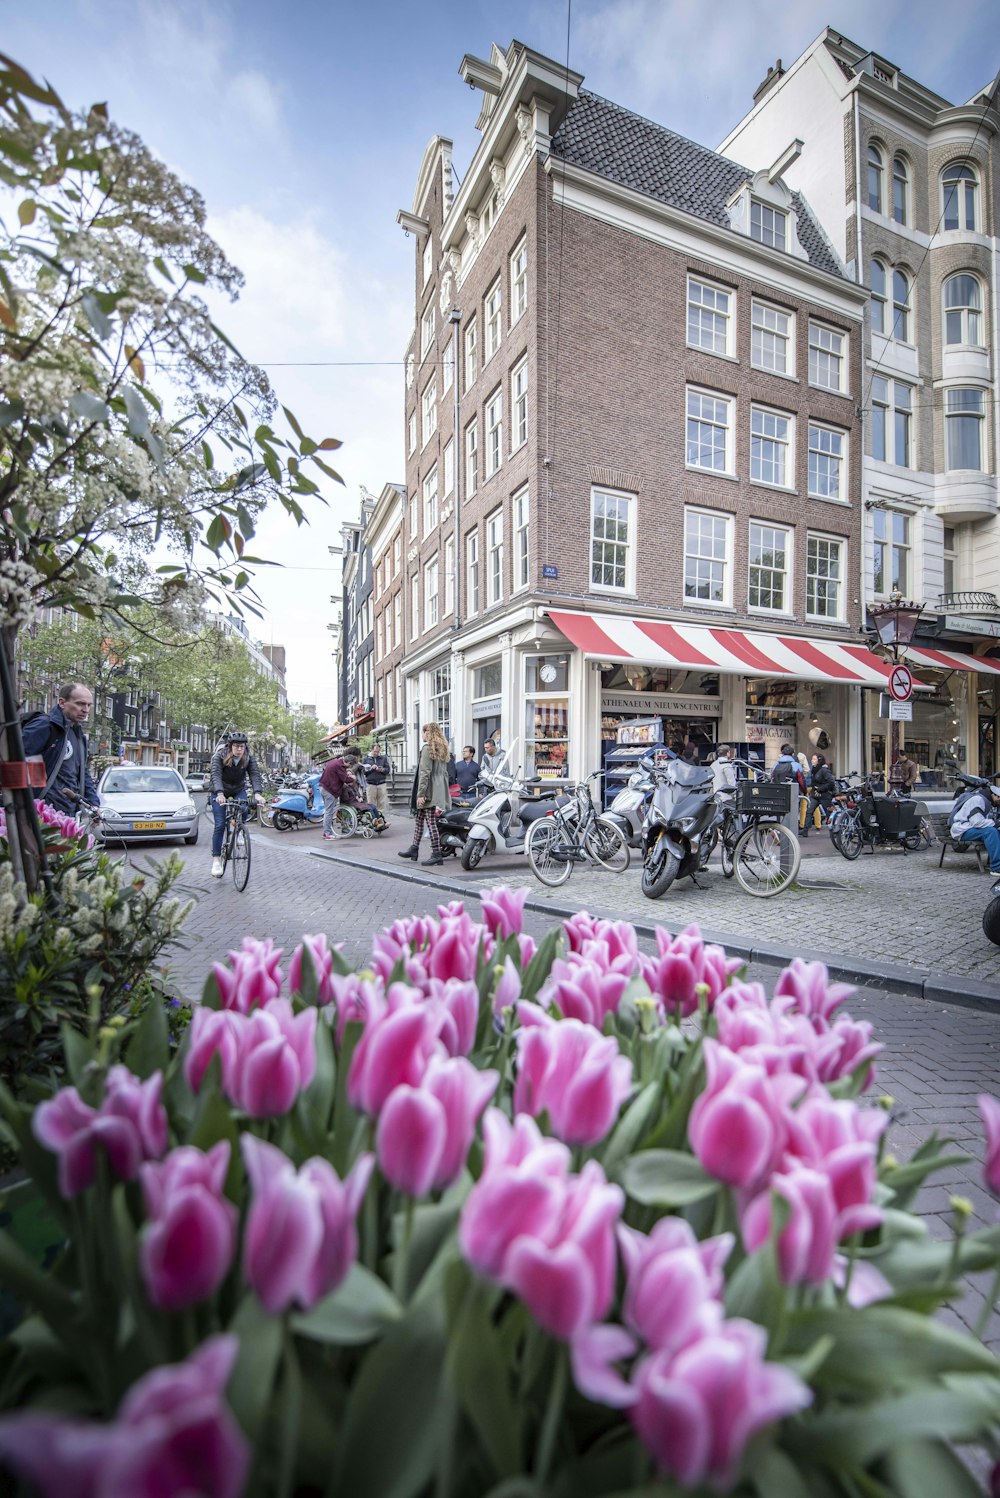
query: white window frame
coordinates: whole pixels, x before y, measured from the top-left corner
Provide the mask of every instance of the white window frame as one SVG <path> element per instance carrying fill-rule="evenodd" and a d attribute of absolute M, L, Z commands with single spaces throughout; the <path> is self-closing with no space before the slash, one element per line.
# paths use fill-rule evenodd
<path fill-rule="evenodd" d="M 402 642 L 402 589 L 399 589 L 394 596 L 393 605 L 393 648 L 398 647 Z"/>
<path fill-rule="evenodd" d="M 963 386 L 948 388 L 945 392 L 945 467 L 948 472 L 981 472 L 985 469 L 986 425 L 986 390 L 981 387 Z M 978 452 L 978 463 L 971 466 L 967 464 L 958 465 L 952 461 L 953 445 L 957 440 L 956 433 L 963 429 L 966 423 L 975 423 L 969 429 L 975 433 Z M 958 405 L 959 397 L 974 397 L 976 404 Z"/>
<path fill-rule="evenodd" d="M 808 329 L 808 382 L 812 387 L 847 395 L 847 376 L 849 361 L 849 340 L 846 332 L 810 318 Z"/>
<path fill-rule="evenodd" d="M 411 625 L 411 639 L 417 639 L 420 634 L 420 583 L 419 574 L 413 573 L 410 579 Z"/>
<path fill-rule="evenodd" d="M 911 516 L 906 512 L 887 506 L 872 511 L 872 534 L 873 556 L 872 589 L 876 598 L 889 597 L 896 587 L 905 596 L 910 596 L 912 548 Z M 878 588 L 875 568 L 880 556 L 882 561 L 883 587 Z M 895 578 L 897 556 L 902 558 L 904 575 Z M 902 539 L 896 538 L 896 520 L 900 520 Z M 881 530 L 885 533 L 881 536 L 877 533 Z"/>
<path fill-rule="evenodd" d="M 485 458 L 484 477 L 487 481 L 501 469 L 503 458 L 502 429 L 503 425 L 503 388 L 499 385 L 488 399 L 485 406 Z"/>
<path fill-rule="evenodd" d="M 782 209 L 752 197 L 750 207 L 750 238 L 766 246 L 786 251 L 788 244 L 788 213 Z"/>
<path fill-rule="evenodd" d="M 434 303 L 432 298 L 422 315 L 421 324 L 421 359 L 425 358 L 433 345 L 435 328 L 434 313 Z"/>
<path fill-rule="evenodd" d="M 464 389 L 467 393 L 476 382 L 479 373 L 478 356 L 478 342 L 477 321 L 474 315 L 467 324 L 464 335 Z"/>
<path fill-rule="evenodd" d="M 493 189 L 486 197 L 483 208 L 479 216 L 480 226 L 482 237 L 485 240 L 495 223 L 499 213 L 499 195 L 497 190 Z"/>
<path fill-rule="evenodd" d="M 467 501 L 478 492 L 479 483 L 478 462 L 479 457 L 478 440 L 478 417 L 474 417 L 467 425 L 465 429 L 465 477 L 464 496 Z"/>
<path fill-rule="evenodd" d="M 682 590 L 685 607 L 715 609 L 732 607 L 733 571 L 734 515 L 701 506 L 685 506 L 684 521 Z M 697 565 L 705 563 L 711 568 L 721 567 L 722 577 L 721 597 L 701 598 L 693 591 L 689 591 L 689 560 Z M 711 530 L 711 550 L 703 550 L 706 521 Z M 692 521 L 699 525 L 699 534 L 694 538 L 690 533 Z M 690 581 L 698 587 L 702 583 L 699 577 L 693 575 Z M 721 532 L 722 552 L 721 558 L 716 549 Z M 689 542 L 696 540 L 696 549 L 689 549 Z"/>
<path fill-rule="evenodd" d="M 489 514 L 485 519 L 486 537 L 486 607 L 489 608 L 504 601 L 504 587 L 503 564 L 504 560 L 503 511 L 502 505 Z"/>
<path fill-rule="evenodd" d="M 755 297 L 751 301 L 751 367 L 790 378 L 795 378 L 795 336 L 796 320 L 793 312 Z M 783 355 L 783 362 L 779 364 L 777 355 Z"/>
<path fill-rule="evenodd" d="M 914 387 L 906 382 L 879 375 L 872 375 L 870 399 L 871 405 L 871 453 L 872 459 L 912 470 L 915 450 L 915 431 L 913 417 L 913 399 Z M 897 439 L 900 429 L 899 417 L 906 417 L 903 427 L 907 434 L 907 450 L 900 457 Z M 876 451 L 876 437 L 879 424 L 883 428 L 882 439 L 885 454 L 880 457 Z"/>
<path fill-rule="evenodd" d="M 747 612 L 754 614 L 764 614 L 774 617 L 786 617 L 792 613 L 793 582 L 794 530 L 790 527 L 770 520 L 753 518 L 749 521 L 747 536 Z M 777 605 L 752 601 L 754 568 L 753 553 L 755 529 L 763 536 L 784 537 L 784 566 L 767 568 L 760 566 L 760 570 L 781 578 L 781 602 Z"/>
<path fill-rule="evenodd" d="M 805 617 L 812 621 L 828 623 L 844 623 L 846 619 L 847 538 L 816 531 L 807 531 L 806 542 L 805 609 Z M 810 572 L 810 548 L 815 543 L 821 543 L 837 552 L 837 575 L 832 579 L 818 571 Z M 825 611 L 821 612 L 810 608 L 810 581 L 820 584 L 834 583 L 836 587 L 836 607 L 834 612 Z"/>
<path fill-rule="evenodd" d="M 950 163 L 943 170 L 940 177 L 941 203 L 941 225 L 946 232 L 978 232 L 980 212 L 980 174 L 970 161 L 959 160 Z M 954 203 L 954 223 L 949 223 L 949 198 Z M 949 180 L 957 185 L 950 193 L 948 186 Z M 958 172 L 967 172 L 970 176 L 959 176 Z M 956 174 L 949 179 L 949 172 Z"/>
<path fill-rule="evenodd" d="M 908 160 L 900 153 L 894 153 L 892 161 L 892 220 L 905 228 L 910 222 L 911 174 Z"/>
<path fill-rule="evenodd" d="M 813 420 L 808 420 L 807 491 L 809 497 L 832 503 L 847 503 L 848 449 L 848 433 L 840 428 Z M 836 480 L 836 492 L 828 492 L 830 486 L 823 476 L 835 472 Z"/>
<path fill-rule="evenodd" d="M 428 233 L 422 252 L 422 287 L 426 285 L 432 273 L 433 265 L 433 245 L 432 236 Z"/>
<path fill-rule="evenodd" d="M 637 497 L 634 493 L 597 485 L 591 488 L 588 589 L 593 593 L 634 595 L 636 590 L 636 525 Z M 622 581 L 606 581 L 609 567 Z M 624 519 L 625 539 L 619 534 Z M 595 576 L 597 571 L 604 575 L 599 582 Z M 609 532 L 609 524 L 616 529 Z"/>
<path fill-rule="evenodd" d="M 511 452 L 513 453 L 526 443 L 528 434 L 528 363 L 526 354 L 511 371 L 511 424 Z"/>
<path fill-rule="evenodd" d="M 437 431 L 437 378 L 435 373 L 427 383 L 421 397 L 421 449 Z"/>
<path fill-rule="evenodd" d="M 720 285 L 700 275 L 689 274 L 687 278 L 686 327 L 687 346 L 716 356 L 733 357 L 735 350 L 735 293 L 731 288 Z"/>
<path fill-rule="evenodd" d="M 410 414 L 408 420 L 408 454 L 411 455 L 415 452 L 417 443 L 417 413 L 415 409 Z"/>
<path fill-rule="evenodd" d="M 510 325 L 513 326 L 527 310 L 527 275 L 528 261 L 526 236 L 523 236 L 510 256 Z"/>
<path fill-rule="evenodd" d="M 465 612 L 467 617 L 473 617 L 480 612 L 480 585 L 479 528 L 474 528 L 466 536 L 466 589 Z"/>
<path fill-rule="evenodd" d="M 454 489 L 454 476 L 455 472 L 454 453 L 454 438 L 449 438 L 444 447 L 442 461 L 442 496 L 446 496 L 452 493 Z"/>
<path fill-rule="evenodd" d="M 423 532 L 425 537 L 429 536 L 433 530 L 437 528 L 439 519 L 438 492 L 438 473 L 437 464 L 434 464 L 423 480 L 422 492 Z"/>
<path fill-rule="evenodd" d="M 794 414 L 755 402 L 751 405 L 750 468 L 750 482 L 756 485 L 787 491 L 794 491 L 795 475 L 795 419 Z M 768 469 L 775 467 L 780 456 L 780 479 L 766 476 Z"/>
<path fill-rule="evenodd" d="M 429 630 L 435 627 L 439 622 L 440 617 L 439 604 L 439 566 L 437 558 L 433 558 L 425 564 L 423 573 L 424 595 L 424 629 Z"/>
<path fill-rule="evenodd" d="M 867 171 L 866 198 L 869 209 L 882 215 L 885 199 L 885 176 L 884 157 L 881 147 L 870 140 L 867 153 Z M 873 194 L 873 181 L 875 189 Z"/>
<path fill-rule="evenodd" d="M 942 286 L 942 317 L 945 348 L 952 348 L 960 346 L 980 348 L 985 346 L 981 331 L 984 325 L 984 290 L 980 278 L 970 270 L 961 270 L 947 277 Z M 970 300 L 967 295 L 953 306 L 948 305 L 949 288 L 961 281 L 968 281 L 973 289 L 976 300 Z M 956 340 L 949 337 L 949 322 L 955 318 L 960 335 Z"/>
<path fill-rule="evenodd" d="M 484 295 L 484 368 L 499 350 L 502 342 L 502 281 L 498 275 Z"/>
<path fill-rule="evenodd" d="M 448 617 L 453 615 L 455 611 L 455 545 L 454 534 L 445 540 L 443 565 L 444 569 L 444 616 Z"/>
<path fill-rule="evenodd" d="M 513 559 L 512 594 L 526 589 L 530 582 L 530 505 L 529 488 L 526 484 L 512 496 L 511 503 L 513 548 L 514 552 Z"/>
<path fill-rule="evenodd" d="M 910 343 L 910 323 L 913 312 L 912 299 L 913 279 L 903 267 L 893 266 L 891 280 L 892 294 L 892 340 L 904 343 Z M 905 295 L 899 295 L 901 286 L 905 291 Z"/>
<path fill-rule="evenodd" d="M 455 352 L 453 339 L 449 338 L 445 346 L 442 356 L 442 393 L 446 392 L 451 389 L 454 377 L 455 357 Z"/>
<path fill-rule="evenodd" d="M 734 474 L 734 446 L 735 398 L 707 388 L 690 385 L 686 387 L 685 410 L 685 449 L 686 467 L 700 472 Z M 724 466 L 700 463 L 696 458 L 705 450 L 700 442 L 693 448 L 691 439 L 692 423 L 698 428 L 707 427 L 712 430 L 722 430 L 724 434 L 722 450 Z M 703 404 L 707 401 L 717 402 L 716 408 L 708 408 Z M 720 415 L 724 411 L 725 421 L 720 420 Z M 692 415 L 693 400 L 697 408 Z M 717 451 L 714 443 L 711 450 L 713 454 Z M 692 460 L 692 450 L 696 456 Z"/>
<path fill-rule="evenodd" d="M 400 570 L 402 553 L 402 536 L 398 533 L 393 540 L 393 554 L 392 573 L 393 577 L 397 576 Z"/>

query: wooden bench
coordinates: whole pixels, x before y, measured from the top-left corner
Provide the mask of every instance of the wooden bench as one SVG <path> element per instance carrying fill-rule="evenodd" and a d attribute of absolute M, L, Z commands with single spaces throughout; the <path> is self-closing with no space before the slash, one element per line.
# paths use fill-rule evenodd
<path fill-rule="evenodd" d="M 948 851 L 964 855 L 972 853 L 976 858 L 978 870 L 982 872 L 989 872 L 989 859 L 986 847 L 982 842 L 978 841 L 967 842 L 954 839 L 946 835 L 942 838 L 939 862 L 939 869 L 943 864 L 945 856 Z"/>

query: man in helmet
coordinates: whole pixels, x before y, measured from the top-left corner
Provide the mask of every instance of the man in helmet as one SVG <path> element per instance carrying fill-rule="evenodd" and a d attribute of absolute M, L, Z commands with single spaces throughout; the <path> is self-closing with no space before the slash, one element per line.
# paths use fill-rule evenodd
<path fill-rule="evenodd" d="M 264 801 L 260 771 L 249 748 L 246 733 L 235 732 L 226 736 L 213 757 L 210 770 L 213 801 L 214 827 L 212 841 L 212 861 L 211 872 L 213 877 L 222 877 L 224 871 L 221 856 L 225 827 L 225 804 L 227 799 L 235 797 L 246 807 L 248 802 L 247 783 L 248 777 L 255 794 L 256 803 L 262 805 Z"/>

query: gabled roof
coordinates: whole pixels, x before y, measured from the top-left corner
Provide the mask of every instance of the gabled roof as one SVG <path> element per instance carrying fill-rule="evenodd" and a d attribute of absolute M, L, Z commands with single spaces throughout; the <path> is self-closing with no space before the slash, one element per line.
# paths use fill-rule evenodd
<path fill-rule="evenodd" d="M 558 128 L 552 142 L 552 154 L 577 167 L 644 194 L 724 229 L 731 226 L 725 205 L 739 189 L 756 175 L 752 170 L 593 93 L 582 90 Z M 792 192 L 799 241 L 813 267 L 847 279 L 843 268 L 800 194 Z"/>

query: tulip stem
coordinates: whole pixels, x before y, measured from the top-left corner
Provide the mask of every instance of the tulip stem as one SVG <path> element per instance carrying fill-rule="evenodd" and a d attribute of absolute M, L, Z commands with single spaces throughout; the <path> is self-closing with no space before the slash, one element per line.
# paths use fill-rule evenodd
<path fill-rule="evenodd" d="M 553 1459 L 566 1391 L 568 1371 L 568 1354 L 561 1345 L 555 1348 L 555 1361 L 547 1406 L 539 1438 L 534 1474 L 539 1484 L 543 1485 L 547 1482 L 549 1470 Z"/>
<path fill-rule="evenodd" d="M 395 1257 L 393 1277 L 393 1287 L 397 1298 L 401 1303 L 405 1303 L 409 1251 L 413 1231 L 415 1204 L 413 1196 L 406 1196 L 406 1202 L 403 1228 Z"/>
<path fill-rule="evenodd" d="M 995 1272 L 990 1292 L 984 1303 L 983 1307 L 975 1327 L 975 1335 L 981 1340 L 991 1315 L 995 1308 L 998 1296 L 1000 1296 L 1000 1267 Z"/>

